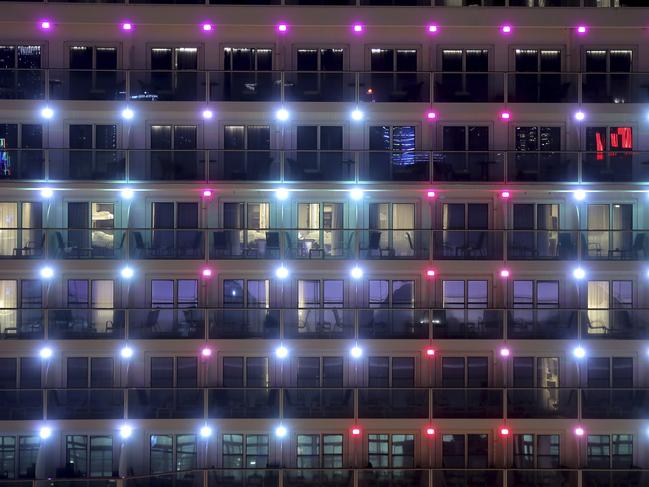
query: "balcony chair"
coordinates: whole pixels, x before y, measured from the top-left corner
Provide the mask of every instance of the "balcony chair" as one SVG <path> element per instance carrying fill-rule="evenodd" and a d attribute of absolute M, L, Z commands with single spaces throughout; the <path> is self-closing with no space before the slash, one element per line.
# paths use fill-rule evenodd
<path fill-rule="evenodd" d="M 20 248 L 14 248 L 12 254 L 15 257 L 38 257 L 43 256 L 44 249 L 46 236 L 46 232 L 43 231 L 41 237 L 40 242 L 28 241 L 24 247 Z"/>
<path fill-rule="evenodd" d="M 154 331 L 158 331 L 158 322 L 160 313 L 160 309 L 154 309 L 148 311 L 146 319 L 143 327 L 145 331 L 144 335 L 147 336 L 150 332 L 152 335 Z"/>
<path fill-rule="evenodd" d="M 477 252 L 477 256 L 483 257 L 487 257 L 488 255 L 487 247 L 486 243 L 487 231 L 478 231 L 478 237 L 475 243 L 468 242 L 464 245 L 456 249 L 456 255 L 459 254 L 465 257 L 473 257 Z M 472 229 L 468 232 L 474 232 Z"/>
<path fill-rule="evenodd" d="M 645 245 L 646 235 L 645 233 L 638 233 L 635 237 L 631 248 L 627 249 L 621 249 L 620 254 L 622 259 L 636 260 L 640 260 L 640 253 L 642 253 L 643 258 L 647 259 L 647 253 Z"/>
<path fill-rule="evenodd" d="M 80 248 L 76 247 L 64 242 L 63 237 L 60 231 L 56 231 L 55 236 L 57 248 L 57 252 L 56 257 L 59 258 L 80 257 Z"/>

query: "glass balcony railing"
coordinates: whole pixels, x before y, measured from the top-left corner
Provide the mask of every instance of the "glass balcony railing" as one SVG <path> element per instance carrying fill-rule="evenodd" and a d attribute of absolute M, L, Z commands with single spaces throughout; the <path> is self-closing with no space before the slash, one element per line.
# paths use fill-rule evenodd
<path fill-rule="evenodd" d="M 47 71 L 40 69 L 0 69 L 0 100 L 29 100 L 44 99 L 46 92 L 46 83 Z"/>
<path fill-rule="evenodd" d="M 504 102 L 504 95 L 505 73 L 483 72 L 438 72 L 432 73 L 433 81 L 433 90 L 434 102 L 441 103 L 500 103 Z"/>
<path fill-rule="evenodd" d="M 581 409 L 582 417 L 586 419 L 649 419 L 649 389 L 581 389 L 582 398 Z"/>
<path fill-rule="evenodd" d="M 400 388 L 394 388 L 390 389 L 358 389 L 358 414 L 359 418 L 429 418 L 429 394 L 428 389 Z"/>
<path fill-rule="evenodd" d="M 529 309 L 521 308 L 509 310 L 507 314 L 507 337 L 513 339 L 530 339 L 534 340 L 539 339 L 570 339 L 577 338 L 579 334 L 578 325 L 579 311 L 575 310 L 557 309 Z"/>
<path fill-rule="evenodd" d="M 44 338 L 44 326 L 45 320 L 44 311 L 40 309 L 0 309 L 0 339 L 10 339 L 33 340 Z"/>
<path fill-rule="evenodd" d="M 480 389 L 438 389 L 433 392 L 433 417 L 442 418 L 501 418 L 503 411 L 503 395 L 502 390 L 482 388 Z"/>
<path fill-rule="evenodd" d="M 298 388 L 296 389 L 284 389 L 283 406 L 283 417 L 293 419 L 354 418 L 354 389 L 324 388 L 317 389 L 313 388 Z"/>
<path fill-rule="evenodd" d="M 581 474 L 581 487 L 614 487 L 618 486 L 631 487 L 643 487 L 649 484 L 649 471 L 636 469 L 638 470 L 583 470 Z"/>
<path fill-rule="evenodd" d="M 280 389 L 258 388 L 251 388 L 243 389 L 229 388 L 227 389 L 208 389 L 208 418 L 215 418 L 228 419 L 247 418 L 280 418 Z"/>
<path fill-rule="evenodd" d="M 126 100 L 126 72 L 122 70 L 72 70 L 50 69 L 48 74 L 50 100 L 75 100 L 103 101 Z"/>
<path fill-rule="evenodd" d="M 580 232 L 581 258 L 584 260 L 643 260 L 648 258 L 649 254 L 649 231 L 633 230 L 585 230 Z"/>
<path fill-rule="evenodd" d="M 357 84 L 356 73 L 350 72 L 329 72 L 325 71 L 315 72 L 300 71 L 298 72 L 284 72 L 284 101 L 295 102 L 356 102 L 356 88 Z"/>
<path fill-rule="evenodd" d="M 209 330 L 209 339 L 236 339 L 257 338 L 276 339 L 280 337 L 280 315 L 281 311 L 279 309 L 255 308 L 241 309 L 230 308 L 222 309 L 208 310 Z M 286 310 L 285 313 L 292 313 L 294 310 Z M 290 320 L 285 314 L 285 319 Z M 287 323 L 284 327 L 290 327 Z"/>
<path fill-rule="evenodd" d="M 283 487 L 354 487 L 354 471 L 345 469 L 299 469 L 301 470 L 284 469 L 282 472 Z"/>
<path fill-rule="evenodd" d="M 337 308 L 301 308 L 290 310 L 288 309 L 283 311 L 283 337 L 293 339 L 338 339 L 353 338 L 355 335 L 355 330 L 356 310 Z"/>
<path fill-rule="evenodd" d="M 42 390 L 26 389 L 18 390 L 4 389 L 0 391 L 0 420 L 7 421 L 40 420 L 44 418 L 44 411 L 43 407 L 44 403 Z"/>
<path fill-rule="evenodd" d="M 437 230 L 433 231 L 434 246 L 433 251 L 434 259 L 443 260 L 502 260 L 503 256 L 503 232 L 495 231 L 484 229 L 454 230 Z"/>
<path fill-rule="evenodd" d="M 446 486 L 469 487 L 479 486 L 482 487 L 499 487 L 503 486 L 503 471 L 494 469 L 474 469 L 452 469 L 432 470 L 433 486 Z"/>
<path fill-rule="evenodd" d="M 407 102 L 430 103 L 431 99 L 430 84 L 430 76 L 428 73 L 414 72 L 371 72 L 369 73 L 359 73 L 358 89 L 360 101 L 373 103 L 376 102 Z"/>
<path fill-rule="evenodd" d="M 527 389 L 516 388 L 507 390 L 507 417 L 514 419 L 534 418 L 549 419 L 574 419 L 578 418 L 578 393 L 577 389 L 554 388 L 533 388 Z"/>
<path fill-rule="evenodd" d="M 301 228 L 299 229 L 282 231 L 283 240 L 285 244 L 284 254 L 287 258 L 298 259 L 350 259 L 355 257 L 358 253 L 358 245 L 361 237 L 357 231 L 350 229 L 326 228 Z"/>
<path fill-rule="evenodd" d="M 358 333 L 360 338 L 369 339 L 406 339 L 410 338 L 414 339 L 425 338 L 429 337 L 429 323 L 430 323 L 428 310 L 415 309 L 375 308 L 373 309 L 362 309 L 358 310 Z"/>
<path fill-rule="evenodd" d="M 207 78 L 205 72 L 185 70 L 164 71 L 160 70 L 156 71 L 149 70 L 145 71 L 131 70 L 129 74 L 128 83 L 128 99 L 132 101 L 205 101 L 207 97 Z"/>
<path fill-rule="evenodd" d="M 578 470 L 535 469 L 521 469 L 519 470 L 507 470 L 507 485 L 515 486 L 536 487 L 546 487 L 550 486 L 557 487 L 578 487 Z"/>
<path fill-rule="evenodd" d="M 432 333 L 434 339 L 498 339 L 503 336 L 504 314 L 503 310 L 483 309 L 441 309 L 432 311 Z"/>
<path fill-rule="evenodd" d="M 577 258 L 577 243 L 578 231 L 554 230 L 507 230 L 507 255 L 509 260 L 573 260 Z"/>
<path fill-rule="evenodd" d="M 128 389 L 128 418 L 133 419 L 189 419 L 204 418 L 204 389 L 199 389 L 171 388 L 167 389 Z"/>
<path fill-rule="evenodd" d="M 122 389 L 49 389 L 47 393 L 47 418 L 60 420 L 67 419 L 85 419 L 89 420 L 106 419 L 124 419 L 124 394 Z"/>
<path fill-rule="evenodd" d="M 47 257 L 55 259 L 121 259 L 126 257 L 126 230 L 110 228 L 87 229 L 83 228 L 71 228 L 67 229 L 52 229 L 44 230 L 47 234 L 46 242 L 47 248 Z"/>
<path fill-rule="evenodd" d="M 133 339 L 205 339 L 205 310 L 196 308 L 173 309 L 169 308 L 156 308 L 154 309 L 134 309 L 128 311 L 128 338 Z"/>
<path fill-rule="evenodd" d="M 645 73 L 582 73 L 581 78 L 583 103 L 645 103 L 649 102 L 649 74 Z"/>
<path fill-rule="evenodd" d="M 282 72 L 274 71 L 245 71 L 215 72 L 209 72 L 209 100 L 217 102 L 225 101 L 240 102 L 277 102 L 282 101 Z"/>
<path fill-rule="evenodd" d="M 48 338 L 53 339 L 125 339 L 125 332 L 126 314 L 125 310 L 113 309 L 61 309 L 59 310 L 47 310 L 48 316 Z"/>
<path fill-rule="evenodd" d="M 579 74 L 575 73 L 507 73 L 508 90 L 507 95 L 509 103 L 577 103 L 579 98 Z"/>
<path fill-rule="evenodd" d="M 428 470 L 421 469 L 417 470 L 413 469 L 380 469 L 372 469 L 358 470 L 357 475 L 358 480 L 357 487 L 373 487 L 377 486 L 384 487 L 428 487 L 430 474 Z M 454 484 L 444 484 L 448 486 Z"/>
<path fill-rule="evenodd" d="M 170 150 L 154 149 L 78 149 L 53 148 L 49 149 L 0 149 L 0 180 L 88 181 L 131 182 L 153 181 L 158 182 L 224 182 L 228 181 L 276 183 L 324 182 L 351 183 L 395 182 L 522 183 L 528 184 L 558 182 L 565 183 L 642 183 L 649 179 L 649 152 L 631 151 L 606 152 L 568 151 L 442 151 L 420 150 L 391 151 L 333 150 L 228 150 L 206 149 Z"/>
<path fill-rule="evenodd" d="M 129 231 L 129 254 L 132 259 L 184 259 L 203 260 L 205 255 L 205 231 L 196 229 L 142 229 Z"/>
<path fill-rule="evenodd" d="M 280 470 L 255 469 L 215 469 L 207 471 L 207 484 L 199 484 L 199 487 L 238 487 L 279 487 L 280 483 Z M 181 487 L 178 483 L 170 485 Z M 141 487 L 148 487 L 152 484 L 147 484 Z M 190 487 L 196 487 L 194 483 Z"/>

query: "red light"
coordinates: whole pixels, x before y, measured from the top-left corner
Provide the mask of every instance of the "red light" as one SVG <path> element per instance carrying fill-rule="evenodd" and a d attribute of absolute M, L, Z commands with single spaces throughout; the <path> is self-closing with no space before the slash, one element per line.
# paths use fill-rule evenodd
<path fill-rule="evenodd" d="M 505 427 L 502 427 L 500 430 L 500 435 L 504 437 L 505 437 L 509 436 L 510 432 L 509 428 Z"/>
<path fill-rule="evenodd" d="M 361 432 L 360 428 L 356 427 L 355 427 L 351 429 L 352 436 L 360 436 Z"/>
<path fill-rule="evenodd" d="M 510 197 L 510 192 L 508 191 L 502 191 L 501 194 L 501 198 L 506 199 Z"/>
<path fill-rule="evenodd" d="M 426 430 L 426 434 L 429 436 L 434 436 L 435 434 L 435 429 L 432 427 L 428 427 Z"/>
<path fill-rule="evenodd" d="M 428 269 L 426 272 L 426 276 L 429 277 L 435 277 L 436 273 L 436 271 L 432 269 Z"/>
<path fill-rule="evenodd" d="M 426 355 L 429 357 L 433 357 L 435 354 L 435 350 L 431 347 L 427 347 L 426 350 Z"/>
<path fill-rule="evenodd" d="M 500 272 L 500 277 L 504 278 L 508 278 L 510 275 L 510 271 L 506 269 L 502 269 Z"/>
<path fill-rule="evenodd" d="M 436 192 L 432 190 L 428 190 L 430 191 L 427 191 L 427 197 L 430 198 L 435 198 L 436 196 Z"/>

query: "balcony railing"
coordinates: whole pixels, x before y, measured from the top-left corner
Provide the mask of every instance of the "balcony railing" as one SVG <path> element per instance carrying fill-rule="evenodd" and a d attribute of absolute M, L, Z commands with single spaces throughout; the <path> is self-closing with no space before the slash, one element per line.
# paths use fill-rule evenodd
<path fill-rule="evenodd" d="M 87 70 L 50 68 L 46 69 L 0 69 L 0 99 L 144 102 L 166 101 L 197 102 L 330 102 L 423 103 L 644 103 L 649 102 L 649 73 L 639 72 L 589 73 L 571 72 L 432 72 L 284 71 L 123 70 Z M 368 0 L 378 2 L 392 0 Z M 559 2 L 576 0 L 554 0 Z"/>
<path fill-rule="evenodd" d="M 249 339 L 293 339 L 438 340 L 508 339 L 539 340 L 575 339 L 590 340 L 622 339 L 637 340 L 649 340 L 649 309 L 589 309 L 531 308 L 500 309 L 478 308 L 339 308 L 176 308 L 114 309 L 103 308 L 27 309 L 0 309 L 0 339 L 13 340 L 94 340 L 113 339 L 150 340 Z"/>
<path fill-rule="evenodd" d="M 265 387 L 261 388 L 115 388 L 109 389 L 84 388 L 74 389 L 0 389 L 0 421 L 36 420 L 159 419 L 389 419 L 496 419 L 506 417 L 513 419 L 624 419 L 649 420 L 649 389 L 541 388 L 434 388 L 427 387 L 355 388 Z"/>
<path fill-rule="evenodd" d="M 500 229 L 449 229 L 445 230 L 414 228 L 405 229 L 311 228 L 168 229 L 134 228 L 127 229 L 113 228 L 95 229 L 75 228 L 2 228 L 0 232 L 0 259 L 105 260 L 117 259 L 146 260 L 349 260 L 416 260 L 525 261 L 567 261 L 572 260 L 643 261 L 649 258 L 649 230 L 522 230 Z"/>
<path fill-rule="evenodd" d="M 206 149 L 182 150 L 134 149 L 73 149 L 51 148 L 47 149 L 0 149 L 0 180 L 67 181 L 104 181 L 114 183 L 139 182 L 231 182 L 296 183 L 308 182 L 373 183 L 377 182 L 428 183 L 563 183 L 568 184 L 591 183 L 642 183 L 649 179 L 649 151 L 514 151 L 502 150 L 480 151 L 442 151 L 420 150 L 391 151 L 345 150 L 310 151 L 284 150 L 228 150 Z"/>

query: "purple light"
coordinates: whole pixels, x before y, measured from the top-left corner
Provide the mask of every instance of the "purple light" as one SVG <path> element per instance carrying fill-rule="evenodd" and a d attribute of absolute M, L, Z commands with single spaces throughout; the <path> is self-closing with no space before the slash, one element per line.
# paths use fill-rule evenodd
<path fill-rule="evenodd" d="M 203 198 L 205 198 L 207 199 L 212 197 L 213 195 L 213 194 L 212 190 L 208 189 L 204 189 L 202 193 Z"/>
<path fill-rule="evenodd" d="M 209 268 L 203 268 L 201 273 L 203 278 L 208 279 L 212 277 L 212 270 Z"/>
<path fill-rule="evenodd" d="M 587 34 L 588 30 L 588 27 L 584 25 L 579 25 L 576 30 L 579 35 L 583 35 Z"/>
<path fill-rule="evenodd" d="M 435 120 L 437 116 L 437 115 L 434 111 L 431 111 L 427 112 L 427 118 L 430 120 Z"/>
<path fill-rule="evenodd" d="M 500 30 L 502 35 L 508 35 L 512 33 L 512 26 L 508 24 L 506 24 L 501 26 Z"/>
<path fill-rule="evenodd" d="M 503 120 L 507 121 L 511 119 L 511 113 L 506 111 L 502 112 L 501 111 L 500 118 Z"/>
<path fill-rule="evenodd" d="M 500 349 L 500 355 L 505 358 L 510 356 L 510 352 L 509 348 L 504 347 Z"/>
<path fill-rule="evenodd" d="M 209 347 L 205 347 L 201 350 L 201 354 L 204 358 L 208 358 L 212 356 L 212 351 Z"/>
<path fill-rule="evenodd" d="M 427 31 L 432 34 L 437 33 L 438 31 L 438 26 L 434 24 L 429 24 L 427 27 Z"/>
<path fill-rule="evenodd" d="M 201 28 L 203 32 L 211 32 L 213 29 L 213 25 L 209 23 L 203 23 L 201 26 Z"/>
<path fill-rule="evenodd" d="M 362 24 L 358 23 L 355 23 L 352 28 L 354 33 L 360 34 L 361 33 L 364 31 L 364 27 Z"/>
<path fill-rule="evenodd" d="M 130 22 L 123 22 L 121 25 L 121 29 L 124 31 L 129 32 L 133 30 L 133 24 Z"/>
<path fill-rule="evenodd" d="M 286 33 L 288 29 L 288 28 L 287 24 L 283 23 L 279 23 L 276 28 L 279 33 Z"/>
<path fill-rule="evenodd" d="M 43 30 L 50 30 L 52 27 L 52 22 L 49 20 L 42 20 L 40 23 L 40 29 Z"/>

